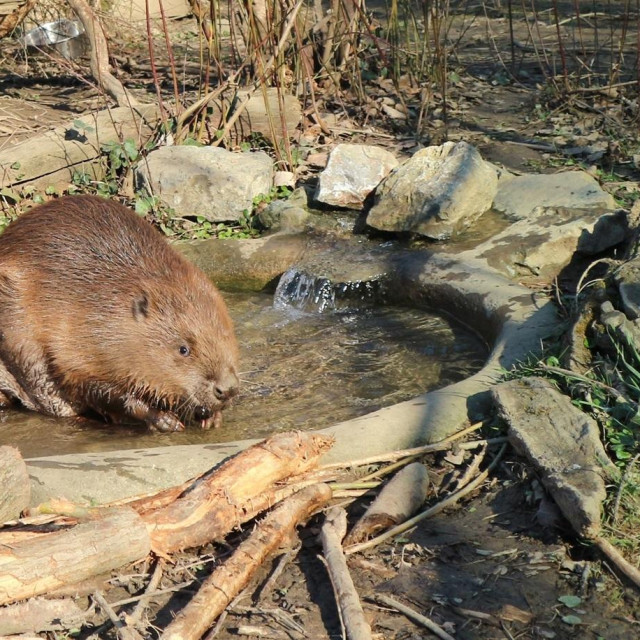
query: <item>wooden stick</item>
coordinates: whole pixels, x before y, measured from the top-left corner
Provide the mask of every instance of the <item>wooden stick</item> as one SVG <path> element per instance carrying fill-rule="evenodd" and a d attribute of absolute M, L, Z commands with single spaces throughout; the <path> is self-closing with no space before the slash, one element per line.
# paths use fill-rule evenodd
<path fill-rule="evenodd" d="M 320 534 L 326 566 L 330 576 L 336 600 L 347 635 L 350 640 L 372 640 L 371 629 L 364 616 L 363 610 L 349 571 L 343 551 L 342 543 L 347 527 L 347 517 L 345 509 L 333 507 L 326 514 L 326 518 Z"/>
<path fill-rule="evenodd" d="M 429 618 L 421 614 L 392 598 L 383 594 L 377 594 L 371 598 L 375 601 L 397 610 L 413 621 L 425 627 L 435 635 L 442 640 L 454 640 L 456 639 Z"/>
<path fill-rule="evenodd" d="M 321 466 L 320 470 L 338 468 L 342 468 L 348 466 L 354 467 L 400 459 L 405 457 L 443 450 L 449 448 L 452 443 L 478 430 L 483 426 L 484 422 L 478 422 L 438 442 L 413 448 L 380 454 L 362 459 L 339 463 L 333 463 Z"/>
<path fill-rule="evenodd" d="M 107 42 L 102 26 L 98 18 L 86 0 L 67 0 L 70 6 L 82 23 L 90 43 L 90 66 L 92 75 L 101 88 L 115 100 L 119 106 L 136 106 L 138 102 L 124 87 L 121 82 L 110 72 Z"/>
<path fill-rule="evenodd" d="M 263 520 L 249 538 L 242 543 L 235 552 L 223 565 L 219 566 L 203 584 L 197 594 L 166 628 L 159 640 L 198 640 L 236 595 L 248 582 L 268 555 L 280 546 L 283 541 L 289 538 L 297 525 L 330 500 L 331 491 L 327 484 L 318 484 L 304 489 L 280 504 Z"/>
<path fill-rule="evenodd" d="M 7 546 L 0 547 L 0 604 L 5 604 L 53 591 L 57 588 L 76 583 L 145 557 L 151 548 L 148 532 L 140 516 L 129 507 L 102 512 L 97 511 L 92 520 L 78 524 L 67 529 L 32 538 Z"/>
<path fill-rule="evenodd" d="M 142 514 L 151 536 L 153 550 L 160 555 L 166 555 L 177 550 L 200 546 L 213 540 L 220 539 L 235 527 L 248 520 L 272 505 L 275 500 L 274 483 L 313 468 L 322 454 L 330 448 L 334 439 L 309 432 L 289 432 L 276 435 L 239 453 L 221 466 L 196 479 L 180 497 L 164 507 Z M 136 508 L 144 508 L 144 502 L 130 505 Z"/>
<path fill-rule="evenodd" d="M 616 548 L 608 541 L 598 536 L 594 541 L 595 544 L 600 550 L 615 566 L 618 570 L 638 588 L 640 588 L 640 570 L 639 570 L 628 562 Z"/>
<path fill-rule="evenodd" d="M 422 520 L 432 516 L 452 505 L 479 486 L 484 482 L 491 472 L 496 466 L 506 451 L 507 443 L 505 443 L 485 471 L 480 474 L 475 480 L 438 503 L 403 523 L 370 540 L 366 542 L 351 546 L 345 549 L 345 554 L 351 554 L 377 545 L 397 535 L 406 531 Z"/>
<path fill-rule="evenodd" d="M 429 480 L 426 467 L 418 462 L 414 462 L 397 473 L 383 488 L 364 514 L 353 527 L 345 540 L 345 546 L 350 546 L 361 542 L 379 532 L 401 523 L 418 511 L 424 503 L 429 485 Z"/>

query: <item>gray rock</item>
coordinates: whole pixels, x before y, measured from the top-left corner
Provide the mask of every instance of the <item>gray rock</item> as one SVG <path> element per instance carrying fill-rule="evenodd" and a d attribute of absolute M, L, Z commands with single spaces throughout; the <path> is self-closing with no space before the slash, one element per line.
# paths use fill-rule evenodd
<path fill-rule="evenodd" d="M 536 206 L 549 207 L 564 207 L 576 209 L 596 209 L 602 212 L 616 209 L 614 198 L 602 189 L 596 180 L 585 172 L 577 171 L 569 171 L 555 174 L 535 174 L 518 176 L 500 181 L 493 205 L 495 209 L 515 219 L 520 219 L 528 215 Z"/>
<path fill-rule="evenodd" d="M 367 224 L 379 230 L 401 232 L 411 232 L 436 239 L 446 239 L 455 232 L 469 225 L 490 207 L 496 193 L 498 179 L 495 169 L 483 160 L 475 148 L 464 142 L 448 142 L 443 145 L 422 149 L 390 174 L 376 190 L 375 202 L 367 217 Z"/>
<path fill-rule="evenodd" d="M 536 378 L 527 378 L 501 383 L 492 389 L 493 398 L 498 405 L 499 413 L 509 424 L 509 441 L 520 454 L 528 458 L 540 474 L 543 483 L 577 534 L 582 537 L 591 538 L 597 536 L 600 529 L 602 503 L 606 497 L 605 477 L 615 477 L 618 471 L 608 458 L 599 438 L 599 430 L 596 422 L 572 404 L 570 399 L 559 392 L 549 380 Z"/>
<path fill-rule="evenodd" d="M 304 230 L 311 216 L 311 214 L 306 210 L 307 198 L 304 188 L 297 188 L 287 200 L 275 200 L 269 203 L 263 210 L 258 213 L 258 219 L 260 223 L 265 229 L 269 229 L 273 231 L 295 233 Z"/>
<path fill-rule="evenodd" d="M 622 210 L 604 215 L 594 209 L 536 207 L 526 216 L 471 250 L 460 253 L 460 257 L 469 259 L 476 258 L 486 262 L 488 266 L 514 278 L 524 279 L 530 282 L 550 282 L 570 262 L 576 252 L 585 255 L 596 255 L 624 241 L 628 232 L 626 213 Z"/>
<path fill-rule="evenodd" d="M 254 197 L 260 194 L 268 193 L 272 186 L 273 162 L 265 152 L 234 153 L 216 147 L 171 146 L 158 149 L 149 154 L 145 163 L 141 163 L 136 172 L 137 185 L 158 196 L 164 204 L 172 208 L 178 215 L 185 216 L 199 215 L 216 222 L 238 220 L 244 210 L 251 210 Z"/>
<path fill-rule="evenodd" d="M 326 168 L 320 175 L 314 199 L 326 205 L 357 209 L 362 208 L 365 199 L 389 173 L 392 169 L 398 166 L 398 161 L 393 154 L 379 147 L 369 145 L 351 144 L 339 144 L 331 151 Z"/>
<path fill-rule="evenodd" d="M 628 317 L 632 319 L 636 319 L 640 318 L 640 257 L 636 257 L 631 260 L 621 265 L 615 272 L 615 281 L 619 292 L 623 310 Z"/>

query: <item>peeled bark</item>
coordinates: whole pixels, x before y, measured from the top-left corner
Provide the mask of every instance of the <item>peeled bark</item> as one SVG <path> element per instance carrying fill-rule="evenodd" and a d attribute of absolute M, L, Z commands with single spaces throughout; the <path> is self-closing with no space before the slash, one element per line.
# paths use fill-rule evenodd
<path fill-rule="evenodd" d="M 235 527 L 252 518 L 258 513 L 271 505 L 275 494 L 274 484 L 291 476 L 303 473 L 316 465 L 321 455 L 328 450 L 333 439 L 311 433 L 292 432 L 279 434 L 247 449 L 227 461 L 220 467 L 205 474 L 193 482 L 178 499 L 161 508 L 147 513 L 143 500 L 132 504 L 133 508 L 140 509 L 151 536 L 153 550 L 161 556 L 182 549 L 200 546 L 214 540 L 219 540 Z"/>
<path fill-rule="evenodd" d="M 159 640 L 198 640 L 233 599 L 248 582 L 268 555 L 290 537 L 296 526 L 308 518 L 311 514 L 329 501 L 333 493 L 327 484 L 316 484 L 303 489 L 278 505 L 257 527 L 250 537 L 242 543 L 230 558 L 213 572 L 211 576 L 204 582 L 196 595 L 165 630 Z"/>
<path fill-rule="evenodd" d="M 0 523 L 17 518 L 24 509 L 29 505 L 30 497 L 30 481 L 26 466 L 18 449 L 8 446 L 0 446 Z"/>
<path fill-rule="evenodd" d="M 149 553 L 151 546 L 148 532 L 140 516 L 131 508 L 121 508 L 102 512 L 98 510 L 93 514 L 93 519 L 62 530 L 22 541 L 9 546 L 0 546 L 0 605 L 47 593 L 66 585 L 76 583 L 143 558 Z"/>

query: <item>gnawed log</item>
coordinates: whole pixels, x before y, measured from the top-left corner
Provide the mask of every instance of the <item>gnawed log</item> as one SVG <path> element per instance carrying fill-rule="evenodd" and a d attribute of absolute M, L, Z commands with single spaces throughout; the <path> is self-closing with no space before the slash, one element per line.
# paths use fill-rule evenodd
<path fill-rule="evenodd" d="M 146 499 L 130 504 L 134 508 L 141 511 L 151 537 L 153 550 L 161 556 L 177 550 L 200 546 L 214 540 L 219 540 L 235 527 L 252 518 L 258 513 L 271 505 L 275 495 L 274 484 L 291 476 L 303 473 L 316 465 L 321 455 L 329 449 L 333 442 L 332 438 L 308 432 L 290 432 L 276 435 L 243 451 L 226 462 L 220 467 L 197 478 L 180 497 L 162 508 L 147 513 L 144 504 Z"/>
<path fill-rule="evenodd" d="M 7 635 L 42 632 L 47 631 L 63 631 L 77 626 L 86 619 L 87 615 L 73 599 L 55 599 L 33 598 L 27 601 L 0 608 L 0 635 Z"/>
<path fill-rule="evenodd" d="M 425 500 L 429 484 L 429 480 L 426 467 L 418 462 L 414 462 L 397 473 L 389 483 L 385 485 L 376 499 L 354 526 L 344 542 L 345 547 L 362 542 L 370 537 L 379 533 L 406 520 L 419 510 Z"/>
<path fill-rule="evenodd" d="M 197 594 L 166 628 L 160 640 L 198 640 L 211 625 L 215 619 L 247 583 L 268 555 L 290 537 L 297 525 L 308 518 L 311 514 L 330 500 L 332 491 L 327 484 L 316 484 L 303 489 L 278 505 L 258 526 L 248 539 L 244 541 L 227 561 L 215 570 L 203 584 Z"/>
<path fill-rule="evenodd" d="M 104 176 L 99 161 L 102 154 L 101 145 L 111 142 L 118 142 L 131 138 L 141 146 L 150 138 L 156 127 L 159 117 L 158 107 L 151 105 L 140 105 L 136 107 L 122 107 L 84 114 L 43 134 L 31 138 L 14 146 L 9 146 L 0 152 L 0 187 L 8 187 L 28 184 L 43 189 L 49 186 L 60 188 L 68 186 L 76 172 L 86 173 L 99 180 Z"/>
<path fill-rule="evenodd" d="M 151 549 L 150 539 L 145 524 L 136 512 L 128 507 L 104 511 L 96 510 L 92 519 L 60 531 L 18 542 L 10 546 L 0 546 L 0 605 L 51 592 L 58 587 L 82 581 L 92 576 L 100 574 L 145 557 Z"/>
<path fill-rule="evenodd" d="M 30 497 L 30 481 L 25 463 L 18 449 L 8 446 L 0 446 L 0 523 L 17 518 L 24 509 L 29 505 Z"/>

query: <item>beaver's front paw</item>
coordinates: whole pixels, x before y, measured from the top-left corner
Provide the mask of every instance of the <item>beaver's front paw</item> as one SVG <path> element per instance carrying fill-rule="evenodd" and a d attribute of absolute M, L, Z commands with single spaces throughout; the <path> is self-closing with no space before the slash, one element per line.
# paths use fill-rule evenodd
<path fill-rule="evenodd" d="M 170 412 L 158 412 L 147 420 L 147 425 L 151 431 L 158 431 L 163 433 L 180 432 L 185 430 L 185 426 L 176 415 Z"/>

